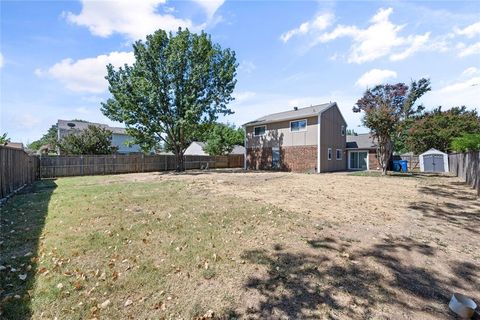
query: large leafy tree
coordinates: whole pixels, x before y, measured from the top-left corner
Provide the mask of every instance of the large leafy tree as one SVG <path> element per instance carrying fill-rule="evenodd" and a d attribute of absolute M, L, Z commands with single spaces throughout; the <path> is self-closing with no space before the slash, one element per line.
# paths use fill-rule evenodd
<path fill-rule="evenodd" d="M 358 100 L 356 104 L 353 108 L 353 112 L 365 112 L 362 121 L 363 125 L 369 128 L 373 137 L 378 143 L 378 148 L 377 150 L 379 162 L 382 168 L 382 174 L 386 174 L 389 162 L 391 158 L 396 140 L 402 135 L 404 122 L 409 119 L 421 113 L 425 108 L 420 105 L 416 106 L 415 103 L 423 94 L 430 90 L 430 80 L 422 78 L 418 81 L 412 81 L 410 87 L 403 83 L 378 85 L 371 89 L 367 89 L 362 98 Z"/>
<path fill-rule="evenodd" d="M 225 155 L 231 153 L 235 145 L 244 145 L 244 130 L 241 128 L 237 128 L 233 125 L 226 124 L 220 123 L 215 123 L 206 133 L 204 141 L 206 143 L 204 149 L 209 155 Z"/>
<path fill-rule="evenodd" d="M 111 145 L 112 139 L 112 132 L 104 128 L 92 125 L 89 125 L 86 130 L 72 133 L 63 138 L 58 143 L 61 153 L 68 155 L 103 155 L 115 153 L 118 148 Z"/>
<path fill-rule="evenodd" d="M 38 151 L 43 147 L 48 146 L 49 151 L 50 150 L 55 150 L 57 146 L 57 139 L 58 135 L 57 130 L 57 126 L 56 124 L 51 126 L 45 134 L 39 139 L 30 143 L 27 147 L 32 150 Z"/>
<path fill-rule="evenodd" d="M 464 106 L 460 107 L 455 107 L 443 112 L 440 106 L 415 118 L 408 127 L 405 137 L 405 148 L 417 154 L 420 154 L 432 148 L 446 152 L 451 151 L 451 144 L 454 138 L 471 133 L 471 134 L 480 133 L 480 118 L 476 110 L 469 110 Z"/>
<path fill-rule="evenodd" d="M 186 148 L 205 127 L 205 124 L 214 122 L 220 114 L 231 114 L 232 112 L 227 106 L 233 99 L 232 95 L 236 82 L 235 78 L 237 65 L 234 51 L 227 49 L 222 49 L 219 45 L 212 42 L 210 36 L 204 33 L 196 34 L 180 28 L 176 34 L 159 30 L 147 37 L 145 42 L 137 41 L 133 46 L 136 62 L 131 66 L 126 65 L 116 71 L 112 65 L 107 65 L 109 89 L 113 97 L 103 104 L 102 111 L 110 119 L 125 123 L 128 133 L 141 145 L 146 148 L 156 147 L 162 143 L 176 155 L 177 171 L 184 171 L 183 155 Z"/>

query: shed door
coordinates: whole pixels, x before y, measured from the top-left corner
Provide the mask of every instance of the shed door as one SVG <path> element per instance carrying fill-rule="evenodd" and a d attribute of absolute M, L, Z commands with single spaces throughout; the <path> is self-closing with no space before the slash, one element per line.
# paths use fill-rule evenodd
<path fill-rule="evenodd" d="M 431 155 L 427 155 L 423 156 L 424 166 L 424 171 L 427 172 L 444 172 L 444 160 L 443 155 L 429 154 Z"/>

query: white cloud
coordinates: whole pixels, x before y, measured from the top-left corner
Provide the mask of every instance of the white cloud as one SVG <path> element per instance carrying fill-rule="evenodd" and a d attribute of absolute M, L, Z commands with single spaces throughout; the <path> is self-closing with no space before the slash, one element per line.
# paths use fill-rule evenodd
<path fill-rule="evenodd" d="M 256 68 L 256 65 L 251 61 L 244 60 L 239 64 L 238 71 L 244 72 L 248 74 L 252 73 Z"/>
<path fill-rule="evenodd" d="M 426 94 L 422 99 L 423 103 L 430 106 L 443 106 L 447 108 L 464 105 L 468 107 L 474 107 L 478 108 L 478 103 L 480 95 L 480 77 L 478 74 L 478 69 L 474 68 L 467 68 L 456 81 L 445 85 L 436 90 L 434 89 Z M 471 75 L 465 79 L 466 71 Z M 475 73 L 471 73 L 475 71 Z"/>
<path fill-rule="evenodd" d="M 472 76 L 480 73 L 480 70 L 478 68 L 474 67 L 470 67 L 466 69 L 462 72 L 463 77 L 464 76 Z"/>
<path fill-rule="evenodd" d="M 41 119 L 37 116 L 32 115 L 34 114 L 28 113 L 24 113 L 20 115 L 16 115 L 14 121 L 18 124 L 24 127 L 29 129 L 34 127 L 35 126 L 40 123 Z"/>
<path fill-rule="evenodd" d="M 0 70 L 4 65 L 4 60 L 3 55 L 0 51 Z"/>
<path fill-rule="evenodd" d="M 43 76 L 47 75 L 56 79 L 63 83 L 67 88 L 73 91 L 82 92 L 101 93 L 106 91 L 108 87 L 108 83 L 104 78 L 106 74 L 106 65 L 110 63 L 115 67 L 119 67 L 125 64 L 133 64 L 135 60 L 134 56 L 132 52 L 112 52 L 107 55 L 100 55 L 94 58 L 88 58 L 75 61 L 71 59 L 65 59 L 44 71 L 39 69 L 35 70 L 35 74 L 39 76 Z"/>
<path fill-rule="evenodd" d="M 222 6 L 225 1 L 226 0 L 192 0 L 201 6 L 205 11 L 209 20 L 213 17 L 217 10 Z"/>
<path fill-rule="evenodd" d="M 165 4 L 167 0 L 150 0 L 134 1 L 128 0 L 100 1 L 82 0 L 82 8 L 79 14 L 68 12 L 63 14 L 67 21 L 77 25 L 87 27 L 92 34 L 101 37 L 108 37 L 115 33 L 121 34 L 132 40 L 143 39 L 146 35 L 151 33 L 158 29 L 163 29 L 167 31 L 176 31 L 179 27 L 188 28 L 195 31 L 206 27 L 213 19 L 214 14 L 224 2 L 224 0 L 194 0 L 205 12 L 207 16 L 207 22 L 200 25 L 196 25 L 189 19 L 184 19 L 178 18 L 171 14 L 174 11 L 169 6 L 164 14 L 158 12 L 158 7 Z"/>
<path fill-rule="evenodd" d="M 352 43 L 348 57 L 348 62 L 353 63 L 362 63 L 375 60 L 385 56 L 389 56 L 391 60 L 395 61 L 404 59 L 410 56 L 417 51 L 427 49 L 426 43 L 429 39 L 430 33 L 426 33 L 422 35 L 410 35 L 404 38 L 398 34 L 404 29 L 405 25 L 395 25 L 389 20 L 390 16 L 393 12 L 392 8 L 385 9 L 381 8 L 370 20 L 370 26 L 364 29 L 359 28 L 356 26 L 351 26 L 337 25 L 333 31 L 321 34 L 318 38 L 315 44 L 328 42 L 343 37 L 348 37 L 352 38 Z"/>
<path fill-rule="evenodd" d="M 324 13 L 318 15 L 312 20 L 303 23 L 298 27 L 294 29 L 288 31 L 282 34 L 279 38 L 284 42 L 288 42 L 292 37 L 300 35 L 304 35 L 310 32 L 316 32 L 321 31 L 325 29 L 331 25 L 334 19 L 334 15 L 330 13 Z"/>
<path fill-rule="evenodd" d="M 480 21 L 466 27 L 462 29 L 456 28 L 454 28 L 454 32 L 458 35 L 467 36 L 465 37 L 471 38 L 478 34 L 480 34 Z"/>
<path fill-rule="evenodd" d="M 476 93 L 480 95 L 480 77 L 476 76 L 478 77 L 473 77 L 467 80 L 451 84 L 444 87 L 439 90 L 440 92 L 449 93 L 453 93 L 457 94 L 469 89 L 474 88 Z"/>
<path fill-rule="evenodd" d="M 79 114 L 83 115 L 87 115 L 91 114 L 91 112 L 88 108 L 84 107 L 77 107 L 79 108 L 75 108 L 75 111 Z"/>
<path fill-rule="evenodd" d="M 425 45 L 429 39 L 430 33 L 430 32 L 425 33 L 427 34 L 409 37 L 408 41 L 412 44 L 403 51 L 404 52 L 397 53 L 390 55 L 390 60 L 395 61 L 403 60 L 412 55 L 416 52 L 421 50 L 421 49 L 425 47 Z"/>
<path fill-rule="evenodd" d="M 460 43 L 457 45 L 457 49 L 459 50 L 458 56 L 460 57 L 464 57 L 476 54 L 480 54 L 480 42 L 475 43 L 470 45 L 465 45 L 464 43 Z"/>
<path fill-rule="evenodd" d="M 251 91 L 241 91 L 243 92 L 238 92 L 234 94 L 235 102 L 238 103 L 242 103 L 251 99 L 256 96 L 256 93 Z"/>
<path fill-rule="evenodd" d="M 377 85 L 383 83 L 386 79 L 395 78 L 397 77 L 397 73 L 395 71 L 382 69 L 373 69 L 365 73 L 356 81 L 355 85 L 356 85 L 360 87 L 367 87 Z"/>

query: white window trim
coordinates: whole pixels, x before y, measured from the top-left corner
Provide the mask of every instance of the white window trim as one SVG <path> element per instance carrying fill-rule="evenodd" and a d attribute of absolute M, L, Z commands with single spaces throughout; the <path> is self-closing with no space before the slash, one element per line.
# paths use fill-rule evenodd
<path fill-rule="evenodd" d="M 336 149 L 336 160 L 342 160 L 343 158 L 343 153 L 342 149 Z M 340 151 L 340 157 L 338 157 L 338 151 Z"/>
<path fill-rule="evenodd" d="M 263 125 L 259 126 L 254 126 L 253 131 L 253 135 L 256 136 L 262 136 L 266 134 L 266 125 Z M 257 128 L 261 128 L 261 127 L 265 128 L 265 129 L 264 133 L 260 135 L 256 135 L 255 133 L 255 129 Z"/>
<path fill-rule="evenodd" d="M 294 120 L 290 121 L 289 126 L 289 128 L 290 132 L 295 133 L 299 132 L 303 132 L 307 131 L 308 123 L 307 119 L 296 119 L 298 120 Z M 305 121 L 305 129 L 296 131 L 292 131 L 292 122 L 298 122 L 301 121 Z"/>
<path fill-rule="evenodd" d="M 346 128 L 343 124 L 341 127 L 341 135 L 344 136 L 345 136 L 346 132 Z"/>
<path fill-rule="evenodd" d="M 328 148 L 327 151 L 327 158 L 329 161 L 332 160 L 333 156 L 332 158 L 333 155 L 332 152 L 332 148 Z"/>

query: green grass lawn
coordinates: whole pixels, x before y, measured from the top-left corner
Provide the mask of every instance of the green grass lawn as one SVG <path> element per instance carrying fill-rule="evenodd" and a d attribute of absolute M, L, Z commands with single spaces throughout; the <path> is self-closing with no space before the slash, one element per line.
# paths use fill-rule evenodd
<path fill-rule="evenodd" d="M 253 272 L 252 267 L 245 264 L 241 256 L 243 248 L 256 239 L 261 242 L 261 231 L 273 227 L 280 231 L 285 227 L 288 216 L 275 208 L 248 202 L 232 197 L 218 197 L 190 188 L 183 181 L 170 181 L 143 183 L 116 183 L 102 184 L 102 177 L 79 177 L 37 182 L 30 193 L 18 194 L 2 209 L 1 258 L 1 316 L 7 319 L 48 318 L 80 319 L 100 317 L 113 319 L 126 318 L 156 318 L 178 316 L 190 318 L 203 315 L 210 309 L 227 316 L 234 314 L 239 292 L 236 287 L 241 285 L 232 280 L 240 274 Z"/>

